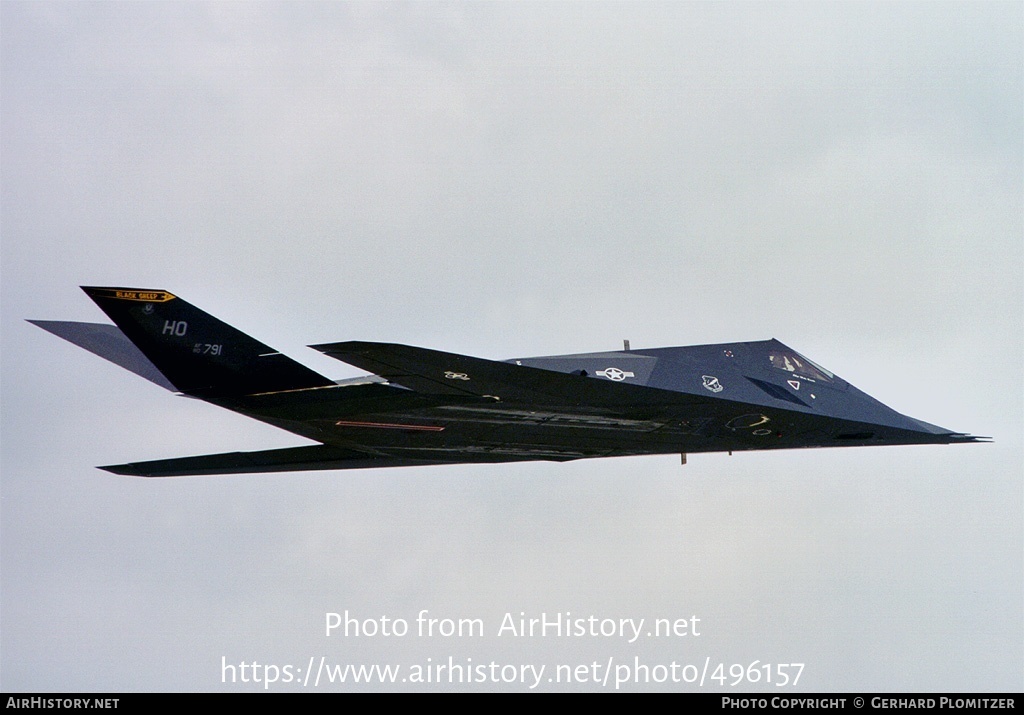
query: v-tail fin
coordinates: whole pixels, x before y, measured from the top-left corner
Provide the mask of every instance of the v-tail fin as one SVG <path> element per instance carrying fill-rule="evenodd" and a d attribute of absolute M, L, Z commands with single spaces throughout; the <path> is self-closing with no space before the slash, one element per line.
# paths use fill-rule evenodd
<path fill-rule="evenodd" d="M 177 389 L 135 345 L 115 325 L 67 321 L 49 321 L 29 320 L 29 322 L 59 337 L 141 376 L 162 387 L 173 392 Z"/>
<path fill-rule="evenodd" d="M 83 287 L 84 291 L 114 322 L 123 334 L 178 391 L 199 398 L 228 397 L 330 386 L 334 383 L 321 375 L 166 291 L 108 287 Z"/>

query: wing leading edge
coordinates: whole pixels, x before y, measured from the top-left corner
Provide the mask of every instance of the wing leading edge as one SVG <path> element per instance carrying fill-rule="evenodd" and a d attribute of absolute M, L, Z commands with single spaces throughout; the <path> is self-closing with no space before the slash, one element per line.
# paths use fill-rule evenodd
<path fill-rule="evenodd" d="M 322 445 L 308 446 L 249 452 L 233 452 L 104 466 L 99 468 L 118 475 L 149 477 L 204 476 L 211 475 L 243 474 L 422 466 L 451 464 L 451 461 L 406 458 L 375 455 L 360 451 Z M 514 457 L 497 458 L 481 455 L 476 458 L 460 459 L 459 462 L 497 463 L 524 460 Z"/>
<path fill-rule="evenodd" d="M 717 401 L 709 397 L 682 394 L 638 385 L 593 378 L 587 374 L 567 373 L 399 344 L 349 341 L 309 346 L 336 359 L 376 374 L 393 383 L 420 393 L 451 396 L 472 396 L 502 403 L 590 407 L 594 409 L 653 407 L 660 403 L 677 405 L 684 401 L 693 404 L 711 404 Z"/>

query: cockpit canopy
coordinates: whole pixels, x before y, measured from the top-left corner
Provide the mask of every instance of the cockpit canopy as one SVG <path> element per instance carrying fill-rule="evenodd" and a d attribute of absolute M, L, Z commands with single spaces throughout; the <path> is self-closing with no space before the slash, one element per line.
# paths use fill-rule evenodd
<path fill-rule="evenodd" d="M 774 349 L 769 352 L 769 359 L 772 367 L 790 373 L 794 376 L 809 381 L 830 383 L 835 378 L 834 374 L 793 351 L 778 349 Z"/>

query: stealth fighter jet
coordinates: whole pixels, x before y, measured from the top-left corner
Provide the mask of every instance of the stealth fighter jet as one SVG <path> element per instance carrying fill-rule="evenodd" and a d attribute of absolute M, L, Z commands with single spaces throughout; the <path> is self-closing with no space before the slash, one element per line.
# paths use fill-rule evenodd
<path fill-rule="evenodd" d="M 108 287 L 82 288 L 116 325 L 57 321 L 30 322 L 177 393 L 209 402 L 313 440 L 315 445 L 251 452 L 234 452 L 102 466 L 115 474 L 153 477 L 549 460 L 557 461 L 620 456 L 687 453 L 844 446 L 944 444 L 984 441 L 899 414 L 777 340 L 616 351 L 496 361 L 397 344 L 350 341 L 311 346 L 327 355 L 374 374 L 366 377 L 333 382 L 166 291 Z"/>

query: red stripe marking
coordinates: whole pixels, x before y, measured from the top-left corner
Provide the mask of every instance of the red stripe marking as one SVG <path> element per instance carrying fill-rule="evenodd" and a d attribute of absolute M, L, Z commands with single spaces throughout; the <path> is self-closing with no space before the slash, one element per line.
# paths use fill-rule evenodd
<path fill-rule="evenodd" d="M 389 429 L 417 430 L 422 431 L 443 431 L 445 427 L 439 426 L 389 423 L 364 422 L 352 421 L 336 421 L 336 426 L 361 427 Z"/>

